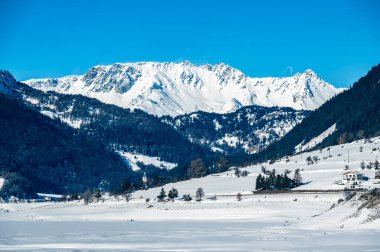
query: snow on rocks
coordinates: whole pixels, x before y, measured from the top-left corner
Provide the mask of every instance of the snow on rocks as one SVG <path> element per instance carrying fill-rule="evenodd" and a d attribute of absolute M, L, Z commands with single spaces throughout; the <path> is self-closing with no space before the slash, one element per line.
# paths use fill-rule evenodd
<path fill-rule="evenodd" d="M 187 61 L 179 63 L 140 62 L 136 63 L 117 63 L 106 66 L 96 66 L 90 69 L 86 74 L 79 76 L 70 76 L 59 78 L 33 79 L 24 82 L 30 86 L 44 91 L 54 91 L 66 94 L 79 94 L 98 99 L 104 103 L 113 104 L 127 108 L 138 108 L 146 112 L 160 116 L 165 115 L 174 116 L 199 111 L 222 113 L 232 112 L 243 106 L 254 105 L 288 107 L 296 109 L 313 110 L 335 95 L 343 90 L 338 89 L 319 78 L 311 69 L 290 77 L 282 77 L 252 78 L 245 75 L 240 71 L 225 64 L 207 65 L 197 66 Z"/>

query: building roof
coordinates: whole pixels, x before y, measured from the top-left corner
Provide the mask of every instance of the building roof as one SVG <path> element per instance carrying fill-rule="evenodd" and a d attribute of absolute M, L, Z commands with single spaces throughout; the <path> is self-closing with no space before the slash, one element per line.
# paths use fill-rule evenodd
<path fill-rule="evenodd" d="M 358 174 L 362 175 L 364 174 L 357 172 L 359 171 L 348 171 L 342 174 L 344 175 L 349 174 L 353 174 L 358 175 L 360 175 Z"/>

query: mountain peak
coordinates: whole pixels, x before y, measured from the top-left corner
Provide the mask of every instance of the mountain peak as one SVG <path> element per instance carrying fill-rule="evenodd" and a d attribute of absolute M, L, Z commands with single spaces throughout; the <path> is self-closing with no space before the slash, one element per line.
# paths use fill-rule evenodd
<path fill-rule="evenodd" d="M 188 60 L 184 60 L 184 61 L 180 63 L 181 65 L 186 66 L 195 66 L 193 63 Z"/>
<path fill-rule="evenodd" d="M 306 69 L 302 75 L 310 76 L 314 77 L 318 77 L 318 75 L 311 69 L 307 69 L 307 71 Z"/>

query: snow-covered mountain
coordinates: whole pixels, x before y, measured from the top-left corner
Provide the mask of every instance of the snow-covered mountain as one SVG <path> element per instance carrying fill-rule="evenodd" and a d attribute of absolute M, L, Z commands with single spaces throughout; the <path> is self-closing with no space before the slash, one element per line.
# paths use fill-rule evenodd
<path fill-rule="evenodd" d="M 252 78 L 247 76 L 240 71 L 225 64 L 205 65 L 197 66 L 187 61 L 179 63 L 163 63 L 151 62 L 129 63 L 117 63 L 106 66 L 96 66 L 88 70 L 86 74 L 59 78 L 33 79 L 24 82 L 30 86 L 44 91 L 54 91 L 66 94 L 81 94 L 89 97 L 96 98 L 105 103 L 113 104 L 127 108 L 138 108 L 149 113 L 160 116 L 165 115 L 174 116 L 199 111 L 222 113 L 232 112 L 244 106 L 252 105 L 290 107 L 296 109 L 313 110 L 341 91 L 318 77 L 312 70 L 307 70 L 303 73 L 298 73 L 290 77 L 275 78 L 271 77 L 265 78 Z"/>

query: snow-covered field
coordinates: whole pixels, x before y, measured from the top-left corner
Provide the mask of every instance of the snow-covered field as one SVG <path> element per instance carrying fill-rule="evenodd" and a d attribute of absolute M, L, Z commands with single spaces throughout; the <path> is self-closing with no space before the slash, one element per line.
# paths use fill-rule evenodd
<path fill-rule="evenodd" d="M 159 202 L 155 200 L 161 188 L 154 188 L 135 192 L 128 203 L 123 197 L 116 198 L 105 195 L 99 202 L 84 205 L 82 201 L 58 203 L 0 203 L 0 250 L 39 251 L 105 250 L 118 251 L 380 251 L 380 207 L 360 207 L 363 202 L 358 195 L 349 201 L 338 201 L 346 196 L 341 192 L 305 192 L 300 190 L 312 190 L 343 189 L 344 185 L 336 184 L 341 178 L 347 164 L 350 169 L 357 169 L 369 177 L 369 181 L 362 184 L 362 188 L 372 188 L 380 186 L 374 178 L 374 168 L 361 170 L 360 165 L 361 161 L 372 162 L 379 156 L 380 138 L 374 138 L 370 143 L 362 141 L 313 152 L 300 154 L 271 164 L 267 163 L 242 168 L 251 173 L 246 177 L 235 178 L 232 171 L 164 186 L 166 192 L 173 187 L 178 189 L 180 196 L 190 193 L 193 197 L 197 188 L 202 187 L 207 195 L 202 202 L 177 200 L 173 202 Z M 287 169 L 293 172 L 288 176 L 293 175 L 295 169 L 299 168 L 305 184 L 291 192 L 274 194 L 253 194 L 256 176 L 260 173 L 262 165 L 281 172 Z M 321 159 L 315 164 L 306 165 L 306 156 L 317 156 Z M 238 192 L 243 194 L 241 202 L 235 198 Z"/>
<path fill-rule="evenodd" d="M 344 219 L 354 212 L 354 208 L 346 204 L 335 208 L 325 213 L 342 195 L 338 194 L 305 194 L 297 193 L 281 195 L 257 195 L 243 197 L 241 202 L 232 197 L 217 197 L 217 201 L 207 200 L 200 202 L 185 202 L 179 201 L 162 203 L 156 202 L 146 202 L 142 199 L 133 199 L 128 203 L 121 199 L 109 198 L 104 202 L 93 203 L 83 206 L 83 202 L 15 204 L 0 204 L 0 250 L 20 250 L 24 251 L 37 250 L 72 250 L 163 251 L 365 251 L 379 251 L 380 242 L 377 238 L 380 234 L 380 220 L 360 225 L 361 218 Z"/>
<path fill-rule="evenodd" d="M 380 137 L 370 139 L 370 142 L 363 140 L 347 144 L 334 146 L 320 150 L 295 155 L 288 158 L 284 158 L 272 164 L 267 163 L 259 164 L 243 168 L 241 170 L 247 170 L 250 174 L 246 177 L 236 177 L 233 170 L 223 173 L 210 175 L 202 178 L 194 179 L 165 185 L 164 188 L 167 191 L 174 187 L 179 191 L 180 195 L 185 194 L 195 195 L 197 188 L 202 187 L 206 195 L 210 196 L 217 195 L 235 195 L 239 192 L 243 194 L 251 194 L 255 189 L 256 178 L 261 172 L 262 165 L 269 170 L 275 169 L 282 174 L 286 169 L 292 172 L 287 176 L 292 177 L 296 169 L 300 169 L 304 184 L 293 190 L 341 190 L 346 186 L 335 183 L 342 180 L 342 174 L 347 171 L 346 165 L 349 170 L 355 170 L 368 176 L 369 180 L 361 183 L 358 188 L 366 188 L 371 189 L 376 187 L 380 187 L 380 180 L 373 179 L 375 175 L 375 170 L 372 165 L 372 169 L 361 169 L 361 162 L 364 161 L 366 166 L 371 162 L 373 163 L 380 158 Z M 155 198 L 158 194 L 161 188 L 152 188 L 152 189 L 135 193 L 137 197 L 145 197 Z M 313 164 L 308 165 L 306 160 L 308 156 L 313 157 L 317 155 L 320 160 Z"/>

